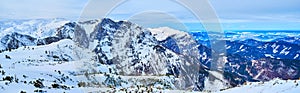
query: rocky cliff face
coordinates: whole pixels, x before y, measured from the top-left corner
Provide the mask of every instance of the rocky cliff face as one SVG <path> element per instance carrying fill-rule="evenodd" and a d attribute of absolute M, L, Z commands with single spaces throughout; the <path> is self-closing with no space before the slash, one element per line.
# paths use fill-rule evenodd
<path fill-rule="evenodd" d="M 170 36 L 169 37 L 175 40 L 170 42 L 167 40 L 160 41 L 155 37 L 153 36 L 152 32 L 137 25 L 133 23 L 127 21 L 123 21 L 115 22 L 109 19 L 103 19 L 96 27 L 95 31 L 91 33 L 91 38 L 95 38 L 98 42 L 98 44 L 94 50 L 98 54 L 98 58 L 101 63 L 108 64 L 114 64 L 121 75 L 136 76 L 161 76 L 170 75 L 174 76 L 179 79 L 175 85 L 178 88 L 183 89 L 194 86 L 197 77 L 198 77 L 200 65 L 198 59 L 197 55 L 191 56 L 193 52 L 197 51 L 197 47 L 191 47 L 194 43 L 190 35 L 186 34 L 181 35 L 181 34 Z M 173 47 L 166 46 L 171 43 L 176 45 L 178 51 L 174 51 Z M 195 51 L 192 50 L 195 49 Z"/>

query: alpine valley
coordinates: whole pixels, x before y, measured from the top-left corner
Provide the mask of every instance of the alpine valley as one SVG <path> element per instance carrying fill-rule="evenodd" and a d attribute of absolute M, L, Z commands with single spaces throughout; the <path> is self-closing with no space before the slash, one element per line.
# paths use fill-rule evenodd
<path fill-rule="evenodd" d="M 204 31 L 192 32 L 179 31 L 168 27 L 152 28 L 145 28 L 129 21 L 115 21 L 107 18 L 77 22 L 56 18 L 58 19 L 4 20 L 0 21 L 0 92 L 6 93 L 29 92 L 53 93 L 68 92 L 72 93 L 93 92 L 205 92 L 238 93 L 242 90 L 253 90 L 250 92 L 257 93 L 259 92 L 266 93 L 274 92 L 279 93 L 291 93 L 300 91 L 300 54 L 300 32 L 294 31 L 226 31 L 223 33 L 208 33 Z M 218 48 L 211 48 L 212 44 L 219 45 L 224 45 L 224 50 L 215 50 Z M 221 63 L 219 69 L 214 69 L 214 63 Z M 226 51 L 226 54 L 218 54 L 218 51 Z"/>

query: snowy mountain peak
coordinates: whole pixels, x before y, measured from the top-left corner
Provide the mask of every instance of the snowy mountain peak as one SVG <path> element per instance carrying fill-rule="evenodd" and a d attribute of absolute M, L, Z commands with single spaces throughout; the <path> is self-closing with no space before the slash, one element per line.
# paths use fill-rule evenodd
<path fill-rule="evenodd" d="M 161 27 L 159 28 L 148 28 L 149 30 L 154 36 L 158 41 L 160 41 L 164 40 L 169 37 L 176 34 L 181 35 L 183 35 L 188 34 L 182 31 L 180 31 L 167 27 Z"/>

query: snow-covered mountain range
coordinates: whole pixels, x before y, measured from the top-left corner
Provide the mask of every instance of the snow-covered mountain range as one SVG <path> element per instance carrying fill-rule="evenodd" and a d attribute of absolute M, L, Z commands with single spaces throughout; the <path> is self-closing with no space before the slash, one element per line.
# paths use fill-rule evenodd
<path fill-rule="evenodd" d="M 277 78 L 286 80 L 291 79 L 297 80 L 300 76 L 299 53 L 299 40 L 297 36 L 282 37 L 270 40 L 261 40 L 251 37 L 247 39 L 234 39 L 233 37 L 242 37 L 241 33 L 233 32 L 225 34 L 226 38 L 222 38 L 213 42 L 208 42 L 209 38 L 205 37 L 205 33 L 199 32 L 185 32 L 172 29 L 167 27 L 155 28 L 144 28 L 128 21 L 120 21 L 116 22 L 108 18 L 98 20 L 92 20 L 80 22 L 74 22 L 63 19 L 11 20 L 0 21 L 0 68 L 2 80 L 0 82 L 0 91 L 7 92 L 102 92 L 168 92 L 177 91 L 175 92 L 199 91 L 216 92 L 222 90 L 221 92 L 232 91 L 235 87 L 245 83 L 267 81 Z M 217 43 L 221 40 L 226 41 L 227 56 L 216 56 L 224 59 L 224 69 L 219 71 L 211 70 L 211 63 L 217 61 L 212 58 L 215 51 L 211 49 L 209 43 Z M 262 37 L 262 35 L 256 37 Z"/>

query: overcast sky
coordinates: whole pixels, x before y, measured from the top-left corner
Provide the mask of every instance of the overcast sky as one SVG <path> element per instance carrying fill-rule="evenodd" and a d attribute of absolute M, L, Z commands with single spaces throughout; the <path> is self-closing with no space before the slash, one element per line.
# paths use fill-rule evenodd
<path fill-rule="evenodd" d="M 240 22 L 276 22 L 280 23 L 295 22 L 300 23 L 300 0 L 209 0 L 212 7 L 215 11 L 221 22 L 225 23 L 229 22 L 233 23 Z M 85 14 L 90 15 L 103 12 L 106 8 L 102 7 L 110 4 L 106 4 L 106 0 L 97 0 L 93 1 L 85 0 L 0 0 L 0 19 L 24 19 L 47 18 L 59 18 L 76 19 L 80 17 Z M 185 23 L 194 22 L 196 19 L 190 10 L 177 3 L 175 3 L 169 0 L 128 0 L 128 2 L 119 5 L 114 7 L 111 11 L 108 17 L 118 20 L 127 20 L 133 16 L 137 17 L 143 18 L 143 15 L 139 16 L 135 16 L 142 13 L 141 11 L 147 12 L 154 11 L 153 15 L 158 13 L 156 12 L 162 12 L 174 17 Z M 156 18 L 156 20 L 166 19 L 164 18 Z M 198 5 L 201 6 L 201 4 Z"/>
<path fill-rule="evenodd" d="M 242 21 L 293 21 L 300 22 L 300 0 L 210 0 L 211 5 L 215 10 L 218 16 L 225 21 L 229 20 Z M 20 0 L 0 0 L 0 18 L 20 19 L 27 18 L 54 18 L 58 17 L 65 18 L 78 18 L 86 5 L 89 5 L 87 0 Z M 177 17 L 186 18 L 187 14 L 187 10 L 178 4 L 170 2 L 167 0 L 149 0 L 145 1 L 141 0 L 130 0 L 113 10 L 113 16 L 131 16 L 137 11 L 151 9 L 156 10 L 160 10 L 174 13 Z M 97 0 L 104 4 L 106 0 Z M 94 12 L 96 12 L 102 9 L 95 9 Z M 100 6 L 96 8 L 102 8 Z"/>
<path fill-rule="evenodd" d="M 0 0 L 0 18 L 3 19 L 26 19 L 45 18 L 77 18 L 79 17 L 82 10 L 85 6 L 88 0 Z"/>

